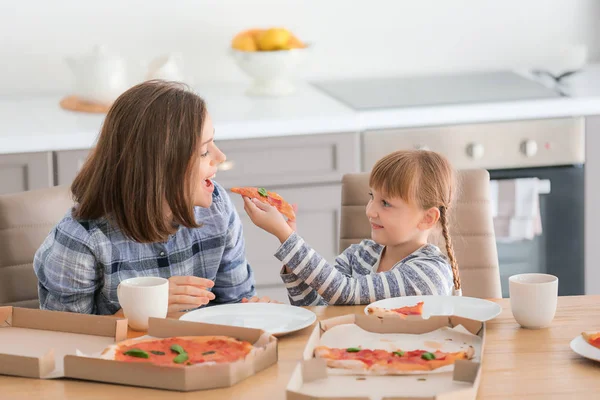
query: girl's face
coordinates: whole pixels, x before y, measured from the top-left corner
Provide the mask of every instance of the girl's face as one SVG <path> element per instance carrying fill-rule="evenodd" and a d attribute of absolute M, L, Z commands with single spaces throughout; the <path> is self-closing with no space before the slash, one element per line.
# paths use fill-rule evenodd
<path fill-rule="evenodd" d="M 426 231 L 434 226 L 439 217 L 439 213 L 436 215 L 435 209 L 423 210 L 416 205 L 410 204 L 399 198 L 390 198 L 375 190 L 371 190 L 371 199 L 367 205 L 366 210 L 366 214 L 371 224 L 371 235 L 373 240 L 382 245 L 389 246 L 398 245 L 412 241 L 422 240 L 423 235 Z"/>
<path fill-rule="evenodd" d="M 226 160 L 225 154 L 221 152 L 214 142 L 214 128 L 209 114 L 207 113 L 204 123 L 199 150 L 199 154 L 194 169 L 194 179 L 195 191 L 193 195 L 194 205 L 207 208 L 211 206 L 212 202 L 212 194 L 214 190 L 214 185 L 212 181 L 217 171 L 217 166 Z"/>

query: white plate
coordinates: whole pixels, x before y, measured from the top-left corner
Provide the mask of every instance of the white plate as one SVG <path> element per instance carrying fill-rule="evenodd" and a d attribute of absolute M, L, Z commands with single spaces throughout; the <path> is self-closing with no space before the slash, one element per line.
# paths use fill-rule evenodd
<path fill-rule="evenodd" d="M 306 309 L 289 305 L 282 304 L 258 303 L 237 303 L 209 307 L 192 311 L 181 316 L 180 320 L 233 326 L 255 328 L 261 329 L 274 335 L 282 335 L 302 329 L 314 323 L 316 319 L 316 315 L 312 312 Z"/>
<path fill-rule="evenodd" d="M 583 336 L 579 335 L 570 342 L 570 346 L 573 351 L 582 356 L 589 359 L 600 362 L 600 349 L 593 346 L 586 342 Z"/>
<path fill-rule="evenodd" d="M 498 304 L 487 300 L 477 298 L 460 296 L 411 296 L 399 297 L 381 300 L 370 304 L 365 308 L 365 313 L 368 314 L 368 308 L 373 306 L 382 308 L 391 309 L 416 305 L 419 301 L 424 301 L 422 318 L 427 319 L 433 315 L 454 315 L 479 321 L 487 321 L 492 319 L 501 313 L 502 309 Z"/>

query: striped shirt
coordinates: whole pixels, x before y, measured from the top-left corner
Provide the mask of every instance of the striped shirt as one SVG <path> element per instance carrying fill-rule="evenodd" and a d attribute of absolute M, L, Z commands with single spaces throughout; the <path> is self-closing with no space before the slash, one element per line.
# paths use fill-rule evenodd
<path fill-rule="evenodd" d="M 253 271 L 246 260 L 242 226 L 238 215 L 226 191 L 216 183 L 210 208 L 194 207 L 196 221 L 204 225 L 199 228 L 187 228 L 182 226 L 164 243 L 139 243 L 125 237 L 123 233 L 104 218 L 86 221 L 73 219 L 71 210 L 51 231 L 34 256 L 34 269 L 39 281 L 38 287 L 40 307 L 44 309 L 94 314 L 113 314 L 120 309 L 117 294 L 117 287 L 122 280 L 140 276 L 154 276 L 168 278 L 172 276 L 196 276 L 212 280 L 216 283 L 212 289 L 217 298 L 208 305 L 237 302 L 255 295 Z"/>
<path fill-rule="evenodd" d="M 309 246 L 304 241 L 298 234 L 294 233 L 282 245 L 274 255 L 292 271 L 288 275 L 282 271 L 281 276 L 286 286 L 291 304 L 301 306 L 336 304 L 368 304 L 375 301 L 392 297 L 418 295 L 451 295 L 453 291 L 453 276 L 451 267 L 446 258 L 435 245 L 426 244 L 396 264 L 389 271 L 377 272 L 384 247 L 371 240 L 364 240 L 359 244 L 352 245 L 337 257 L 333 265 L 329 263 Z"/>

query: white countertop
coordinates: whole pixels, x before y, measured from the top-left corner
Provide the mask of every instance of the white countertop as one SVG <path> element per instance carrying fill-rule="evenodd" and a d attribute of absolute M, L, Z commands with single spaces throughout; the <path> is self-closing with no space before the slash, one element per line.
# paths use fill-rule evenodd
<path fill-rule="evenodd" d="M 571 96 L 553 99 L 518 101 L 500 103 L 452 105 L 366 111 L 357 112 L 331 98 L 309 85 L 300 85 L 296 95 L 279 98 L 253 98 L 243 94 L 248 84 L 213 84 L 195 88 L 197 92 L 206 99 L 215 127 L 217 140 L 341 132 L 353 132 L 371 129 L 396 128 L 541 118 L 577 116 L 600 114 L 600 66 L 588 66 L 585 71 L 570 78 L 569 85 Z M 93 146 L 105 116 L 70 112 L 59 108 L 60 95 L 52 96 L 0 96 L 0 154 L 89 148 Z"/>
<path fill-rule="evenodd" d="M 279 98 L 252 98 L 244 94 L 245 84 L 215 84 L 195 89 L 205 99 L 215 127 L 217 140 L 334 132 L 351 132 L 359 130 L 358 121 L 354 112 L 308 85 L 301 85 L 294 96 Z M 89 114 L 66 111 L 60 108 L 61 95 L 37 97 L 0 97 L 0 154 L 56 150 L 83 149 L 93 147 L 105 116 L 101 114 Z"/>

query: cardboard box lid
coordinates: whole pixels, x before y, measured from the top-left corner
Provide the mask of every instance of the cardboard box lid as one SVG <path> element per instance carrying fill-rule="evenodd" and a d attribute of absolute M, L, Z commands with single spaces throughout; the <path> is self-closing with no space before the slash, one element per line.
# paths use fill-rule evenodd
<path fill-rule="evenodd" d="M 428 319 L 416 319 L 386 318 L 382 318 L 370 315 L 358 314 L 350 314 L 342 316 L 320 321 L 320 327 L 321 331 L 325 331 L 337 325 L 353 323 L 366 330 L 378 333 L 411 333 L 418 334 L 435 330 L 439 328 L 448 326 L 453 327 L 460 325 L 476 336 L 484 326 L 482 322 L 455 316 L 433 316 Z"/>
<path fill-rule="evenodd" d="M 109 316 L 101 316 L 13 307 L 0 307 L 0 374 L 38 378 L 55 378 L 64 376 L 63 361 L 65 354 L 75 354 L 76 350 L 93 352 L 98 351 L 113 343 L 127 338 L 127 320 Z"/>

